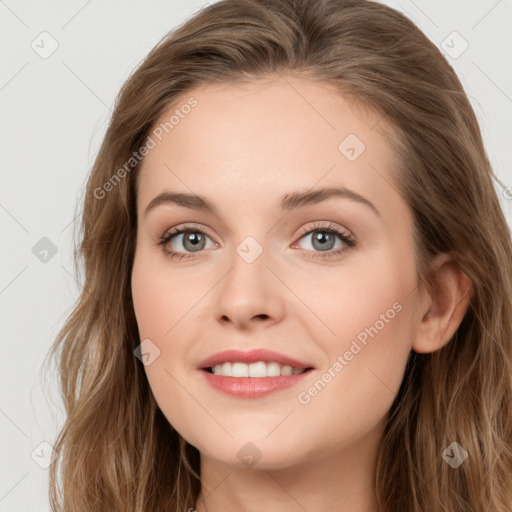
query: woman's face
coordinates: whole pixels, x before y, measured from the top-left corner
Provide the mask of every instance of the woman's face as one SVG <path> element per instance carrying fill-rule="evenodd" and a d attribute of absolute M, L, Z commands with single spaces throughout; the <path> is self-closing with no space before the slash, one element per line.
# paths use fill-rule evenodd
<path fill-rule="evenodd" d="M 137 190 L 138 226 L 132 281 L 133 300 L 148 380 L 159 407 L 175 429 L 205 457 L 237 467 L 281 468 L 341 453 L 350 445 L 362 447 L 377 439 L 402 380 L 418 315 L 411 212 L 397 191 L 393 173 L 397 161 L 378 129 L 384 126 L 377 116 L 364 115 L 324 86 L 303 79 L 288 77 L 242 85 L 213 84 L 190 92 L 159 120 L 166 128 L 155 126 L 142 167 Z M 243 353 L 221 356 L 215 371 L 234 371 L 235 376 L 207 373 L 205 360 L 228 349 Z M 285 365 L 275 353 L 312 368 L 298 375 L 300 364 Z M 175 235 L 159 246 L 163 236 L 186 225 L 188 233 Z M 274 352 L 244 359 L 247 352 L 261 349 Z M 168 200 L 152 201 L 165 192 Z M 326 189 L 338 189 L 339 193 L 322 192 Z"/>

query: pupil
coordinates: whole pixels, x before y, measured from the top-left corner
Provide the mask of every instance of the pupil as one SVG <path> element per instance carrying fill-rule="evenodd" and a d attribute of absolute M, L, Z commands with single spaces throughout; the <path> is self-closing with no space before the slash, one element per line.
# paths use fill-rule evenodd
<path fill-rule="evenodd" d="M 198 242 L 198 238 L 200 238 L 194 233 L 189 235 L 190 236 L 189 241 L 193 243 L 194 244 L 196 244 Z M 194 240 L 195 238 L 195 242 Z"/>

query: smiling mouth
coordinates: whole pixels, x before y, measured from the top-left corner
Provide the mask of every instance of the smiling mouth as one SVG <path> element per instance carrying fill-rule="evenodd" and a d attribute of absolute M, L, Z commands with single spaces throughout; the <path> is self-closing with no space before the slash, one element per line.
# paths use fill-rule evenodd
<path fill-rule="evenodd" d="M 311 370 L 311 367 L 303 368 L 295 368 L 291 366 L 273 362 L 258 361 L 250 364 L 239 362 L 226 362 L 202 369 L 209 373 L 217 376 L 241 378 L 245 377 L 258 378 L 274 377 L 299 375 Z"/>

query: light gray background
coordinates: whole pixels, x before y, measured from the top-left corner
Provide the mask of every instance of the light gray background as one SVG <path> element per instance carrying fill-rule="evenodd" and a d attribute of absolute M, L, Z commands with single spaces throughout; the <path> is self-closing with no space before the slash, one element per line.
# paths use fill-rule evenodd
<path fill-rule="evenodd" d="M 51 453 L 51 444 L 63 419 L 55 378 L 47 382 L 41 372 L 42 360 L 78 296 L 79 284 L 72 265 L 73 226 L 77 202 L 107 126 L 115 96 L 130 73 L 164 34 L 207 4 L 201 1 L 153 0 L 149 2 L 84 0 L 39 2 L 31 1 L 0 0 L 0 139 L 2 143 L 0 154 L 0 219 L 4 256 L 0 271 L 0 303 L 3 325 L 0 376 L 0 510 L 4 512 L 49 511 L 47 493 L 48 471 L 44 466 Z M 512 0 L 415 0 L 383 2 L 404 12 L 443 50 L 459 75 L 475 109 L 482 129 L 488 154 L 498 176 L 507 187 L 512 187 L 512 117 Z M 44 263 L 31 250 L 45 236 L 56 246 L 57 252 Z M 512 188 L 504 190 L 495 184 L 508 222 L 512 226 Z M 40 53 L 51 49 L 49 36 L 39 36 L 46 30 L 58 44 L 56 51 L 45 59 L 30 46 L 35 46 Z M 469 47 L 458 57 L 465 39 Z"/>

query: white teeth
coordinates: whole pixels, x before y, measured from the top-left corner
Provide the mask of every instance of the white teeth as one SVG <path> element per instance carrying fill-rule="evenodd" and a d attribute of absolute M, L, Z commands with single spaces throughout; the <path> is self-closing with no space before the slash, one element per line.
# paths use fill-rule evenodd
<path fill-rule="evenodd" d="M 252 363 L 248 365 L 248 376 L 251 377 L 266 377 L 267 375 L 267 368 L 265 363 L 260 361 L 261 362 Z"/>
<path fill-rule="evenodd" d="M 236 377 L 248 377 L 249 375 L 249 369 L 248 365 L 243 363 L 236 362 L 232 364 L 231 375 L 231 376 Z"/>
<path fill-rule="evenodd" d="M 281 371 L 281 366 L 279 363 L 275 362 L 271 362 L 266 364 L 267 372 L 267 376 L 271 377 L 274 376 L 279 376 Z"/>
<path fill-rule="evenodd" d="M 292 374 L 292 367 L 290 366 L 283 366 L 281 369 L 281 375 L 285 375 L 288 376 Z"/>
<path fill-rule="evenodd" d="M 249 364 L 238 362 L 226 362 L 222 364 L 218 364 L 212 367 L 214 375 L 238 377 L 257 377 L 255 378 L 296 375 L 304 372 L 306 369 L 293 368 L 288 365 L 282 365 L 276 362 L 267 363 L 262 361 Z"/>

